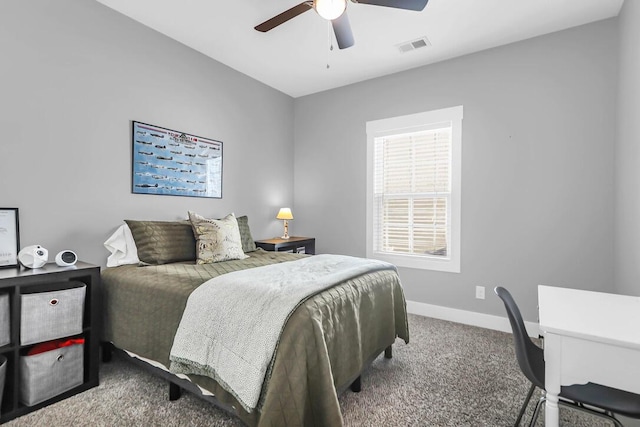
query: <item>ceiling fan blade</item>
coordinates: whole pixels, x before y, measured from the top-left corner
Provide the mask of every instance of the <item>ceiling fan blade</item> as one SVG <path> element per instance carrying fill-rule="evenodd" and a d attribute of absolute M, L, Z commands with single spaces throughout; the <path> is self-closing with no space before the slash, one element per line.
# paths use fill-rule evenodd
<path fill-rule="evenodd" d="M 401 9 L 418 11 L 422 11 L 427 4 L 429 0 L 351 0 L 355 3 L 382 6 Z"/>
<path fill-rule="evenodd" d="M 346 11 L 341 15 L 341 16 L 331 21 L 334 32 L 338 45 L 340 49 L 344 49 L 350 47 L 354 45 L 354 39 L 349 20 Z"/>
<path fill-rule="evenodd" d="M 313 8 L 313 3 L 308 1 L 299 4 L 287 10 L 264 22 L 255 27 L 255 30 L 262 32 L 266 32 L 276 27 L 301 14 Z"/>

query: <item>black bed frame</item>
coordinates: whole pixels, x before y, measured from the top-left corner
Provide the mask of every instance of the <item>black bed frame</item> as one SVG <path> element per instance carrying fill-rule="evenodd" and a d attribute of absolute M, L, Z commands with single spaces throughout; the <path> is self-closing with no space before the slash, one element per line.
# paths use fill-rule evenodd
<path fill-rule="evenodd" d="M 217 407 L 234 416 L 237 416 L 237 411 L 235 407 L 226 404 L 218 400 L 215 396 L 203 394 L 199 387 L 190 381 L 179 377 L 171 373 L 143 361 L 114 346 L 111 342 L 102 342 L 102 359 L 103 363 L 109 363 L 112 359 L 113 353 L 115 352 L 126 357 L 135 364 L 154 375 L 169 381 L 169 400 L 174 401 L 180 398 L 183 390 L 190 392 L 199 398 Z M 351 384 L 337 391 L 339 396 L 348 388 L 357 393 L 361 391 L 361 371 L 352 381 L 346 383 Z M 392 358 L 392 344 L 384 349 L 384 356 L 387 360 Z M 383 350 L 374 353 L 373 357 L 364 364 L 363 371 L 373 362 Z"/>

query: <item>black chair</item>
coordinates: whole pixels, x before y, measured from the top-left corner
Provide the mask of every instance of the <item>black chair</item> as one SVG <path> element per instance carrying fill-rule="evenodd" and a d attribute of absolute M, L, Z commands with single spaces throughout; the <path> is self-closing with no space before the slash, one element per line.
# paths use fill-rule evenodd
<path fill-rule="evenodd" d="M 640 418 L 640 395 L 592 383 L 581 385 L 561 386 L 559 404 L 571 407 L 610 420 L 618 427 L 624 426 L 615 418 L 614 414 L 624 415 L 636 419 Z M 544 395 L 545 385 L 545 365 L 543 349 L 539 347 L 529 338 L 519 309 L 511 295 L 505 288 L 497 287 L 493 290 L 504 303 L 513 332 L 517 360 L 521 370 L 532 384 L 514 426 L 518 427 L 536 387 L 543 389 L 543 396 L 537 403 L 529 426 L 533 426 L 537 420 L 541 406 L 546 400 Z"/>

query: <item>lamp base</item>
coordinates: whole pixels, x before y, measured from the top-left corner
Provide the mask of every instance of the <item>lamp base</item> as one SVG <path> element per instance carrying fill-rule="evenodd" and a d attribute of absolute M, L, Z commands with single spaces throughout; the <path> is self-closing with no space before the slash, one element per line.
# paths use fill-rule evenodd
<path fill-rule="evenodd" d="M 288 239 L 291 237 L 288 235 L 284 235 L 279 238 L 283 239 Z"/>
<path fill-rule="evenodd" d="M 280 237 L 283 239 L 289 239 L 290 237 L 288 231 L 288 222 L 285 218 L 284 223 L 284 232 L 283 236 Z"/>

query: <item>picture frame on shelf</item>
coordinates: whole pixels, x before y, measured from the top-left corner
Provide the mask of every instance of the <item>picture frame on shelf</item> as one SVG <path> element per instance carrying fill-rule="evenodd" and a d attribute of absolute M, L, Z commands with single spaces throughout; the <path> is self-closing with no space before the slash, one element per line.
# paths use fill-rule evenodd
<path fill-rule="evenodd" d="M 0 208 L 0 268 L 5 268 L 18 267 L 18 255 L 20 243 L 19 240 L 19 212 L 18 208 Z"/>

